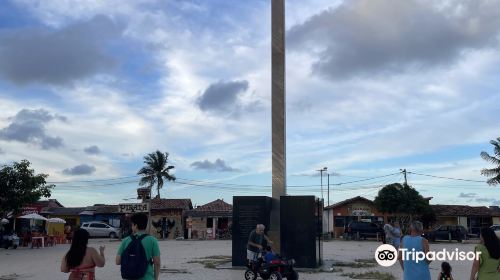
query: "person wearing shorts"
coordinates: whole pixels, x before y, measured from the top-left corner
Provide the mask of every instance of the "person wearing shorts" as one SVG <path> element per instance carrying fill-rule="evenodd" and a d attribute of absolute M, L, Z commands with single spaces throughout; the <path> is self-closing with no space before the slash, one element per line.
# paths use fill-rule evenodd
<path fill-rule="evenodd" d="M 264 242 L 267 242 L 267 244 L 272 244 L 272 241 L 264 234 L 265 226 L 262 224 L 258 224 L 255 230 L 254 230 L 250 233 L 247 245 L 247 260 L 252 262 L 257 260 L 259 254 L 263 248 Z"/>

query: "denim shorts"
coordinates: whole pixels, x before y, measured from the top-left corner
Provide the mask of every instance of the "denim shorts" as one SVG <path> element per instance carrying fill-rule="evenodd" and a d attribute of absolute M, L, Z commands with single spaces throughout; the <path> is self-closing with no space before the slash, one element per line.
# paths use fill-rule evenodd
<path fill-rule="evenodd" d="M 257 261 L 258 257 L 258 253 L 256 252 L 251 251 L 247 249 L 247 259 L 251 261 Z"/>

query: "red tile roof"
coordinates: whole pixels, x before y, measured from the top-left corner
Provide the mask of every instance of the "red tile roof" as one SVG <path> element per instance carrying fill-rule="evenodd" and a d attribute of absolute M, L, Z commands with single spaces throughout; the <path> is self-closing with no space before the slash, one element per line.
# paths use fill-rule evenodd
<path fill-rule="evenodd" d="M 99 206 L 95 206 L 95 214 L 119 214 L 119 209 L 118 205 L 97 205 Z"/>
<path fill-rule="evenodd" d="M 191 199 L 152 199 L 151 202 L 151 209 L 159 210 L 160 209 L 175 209 L 188 210 L 193 209 Z"/>
<path fill-rule="evenodd" d="M 46 200 L 40 200 L 34 203 L 33 204 L 38 206 L 52 208 L 60 207 L 64 207 L 62 204 L 55 199 L 50 199 Z"/>
<path fill-rule="evenodd" d="M 86 207 L 53 207 L 49 208 L 44 208 L 41 212 L 41 214 L 46 214 L 54 216 L 55 215 L 75 216 L 77 216 L 86 209 L 84 208 Z"/>
<path fill-rule="evenodd" d="M 192 210 L 193 211 L 232 211 L 233 207 L 231 204 L 227 203 L 220 199 L 218 199 L 216 200 L 211 202 L 204 205 L 198 207 Z"/>
<path fill-rule="evenodd" d="M 186 212 L 185 216 L 198 217 L 232 217 L 232 212 L 233 207 L 231 204 L 227 203 L 220 199 L 216 200 Z"/>
<path fill-rule="evenodd" d="M 233 217 L 233 207 L 231 204 L 227 203 L 220 199 L 218 199 L 198 207 L 194 209 L 186 212 L 186 216 L 191 217 Z"/>
<path fill-rule="evenodd" d="M 375 203 L 373 201 L 366 198 L 359 196 L 358 196 L 342 201 L 338 202 L 327 207 L 324 208 L 326 209 L 330 209 L 345 205 L 346 204 L 361 200 L 361 201 L 366 202 L 371 204 Z"/>
<path fill-rule="evenodd" d="M 434 211 L 436 216 L 492 216 L 492 211 L 488 207 L 482 206 L 476 206 L 456 205 L 430 205 Z"/>

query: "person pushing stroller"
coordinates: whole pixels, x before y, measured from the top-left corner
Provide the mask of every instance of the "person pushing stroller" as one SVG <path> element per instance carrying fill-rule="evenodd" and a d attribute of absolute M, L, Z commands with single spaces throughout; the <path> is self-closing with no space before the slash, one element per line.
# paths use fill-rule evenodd
<path fill-rule="evenodd" d="M 249 263 L 257 261 L 260 253 L 262 252 L 266 245 L 271 245 L 274 243 L 264 234 L 265 226 L 262 224 L 258 224 L 255 230 L 251 231 L 248 241 L 247 246 L 247 259 Z"/>
<path fill-rule="evenodd" d="M 244 274 L 245 280 L 256 280 L 259 275 L 263 279 L 273 279 L 277 280 L 285 278 L 288 280 L 298 280 L 299 278 L 298 272 L 294 270 L 295 259 L 286 259 L 275 253 L 269 245 L 264 246 L 260 245 L 264 248 L 258 253 L 249 257 L 253 257 L 257 256 L 256 260 L 249 259 L 247 269 Z M 263 240 L 269 242 L 268 238 Z"/>

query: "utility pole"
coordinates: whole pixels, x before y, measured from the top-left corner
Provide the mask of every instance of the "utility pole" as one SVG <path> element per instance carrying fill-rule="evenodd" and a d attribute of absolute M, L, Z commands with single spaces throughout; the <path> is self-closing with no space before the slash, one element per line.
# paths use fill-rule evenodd
<path fill-rule="evenodd" d="M 327 208 L 329 205 L 329 186 L 330 188 L 329 179 L 329 173 L 327 173 L 327 186 L 328 184 L 327 191 Z M 330 236 L 330 226 L 329 228 L 330 221 L 330 217 L 329 212 L 330 214 L 330 209 L 328 209 L 327 212 L 327 231 Z"/>
<path fill-rule="evenodd" d="M 327 190 L 327 206 L 329 206 L 329 190 L 330 186 L 329 181 L 329 173 L 327 173 L 327 187 L 328 185 Z"/>
<path fill-rule="evenodd" d="M 401 169 L 401 171 L 404 175 L 404 184 L 407 185 L 408 185 L 407 178 L 407 173 L 406 169 Z"/>

